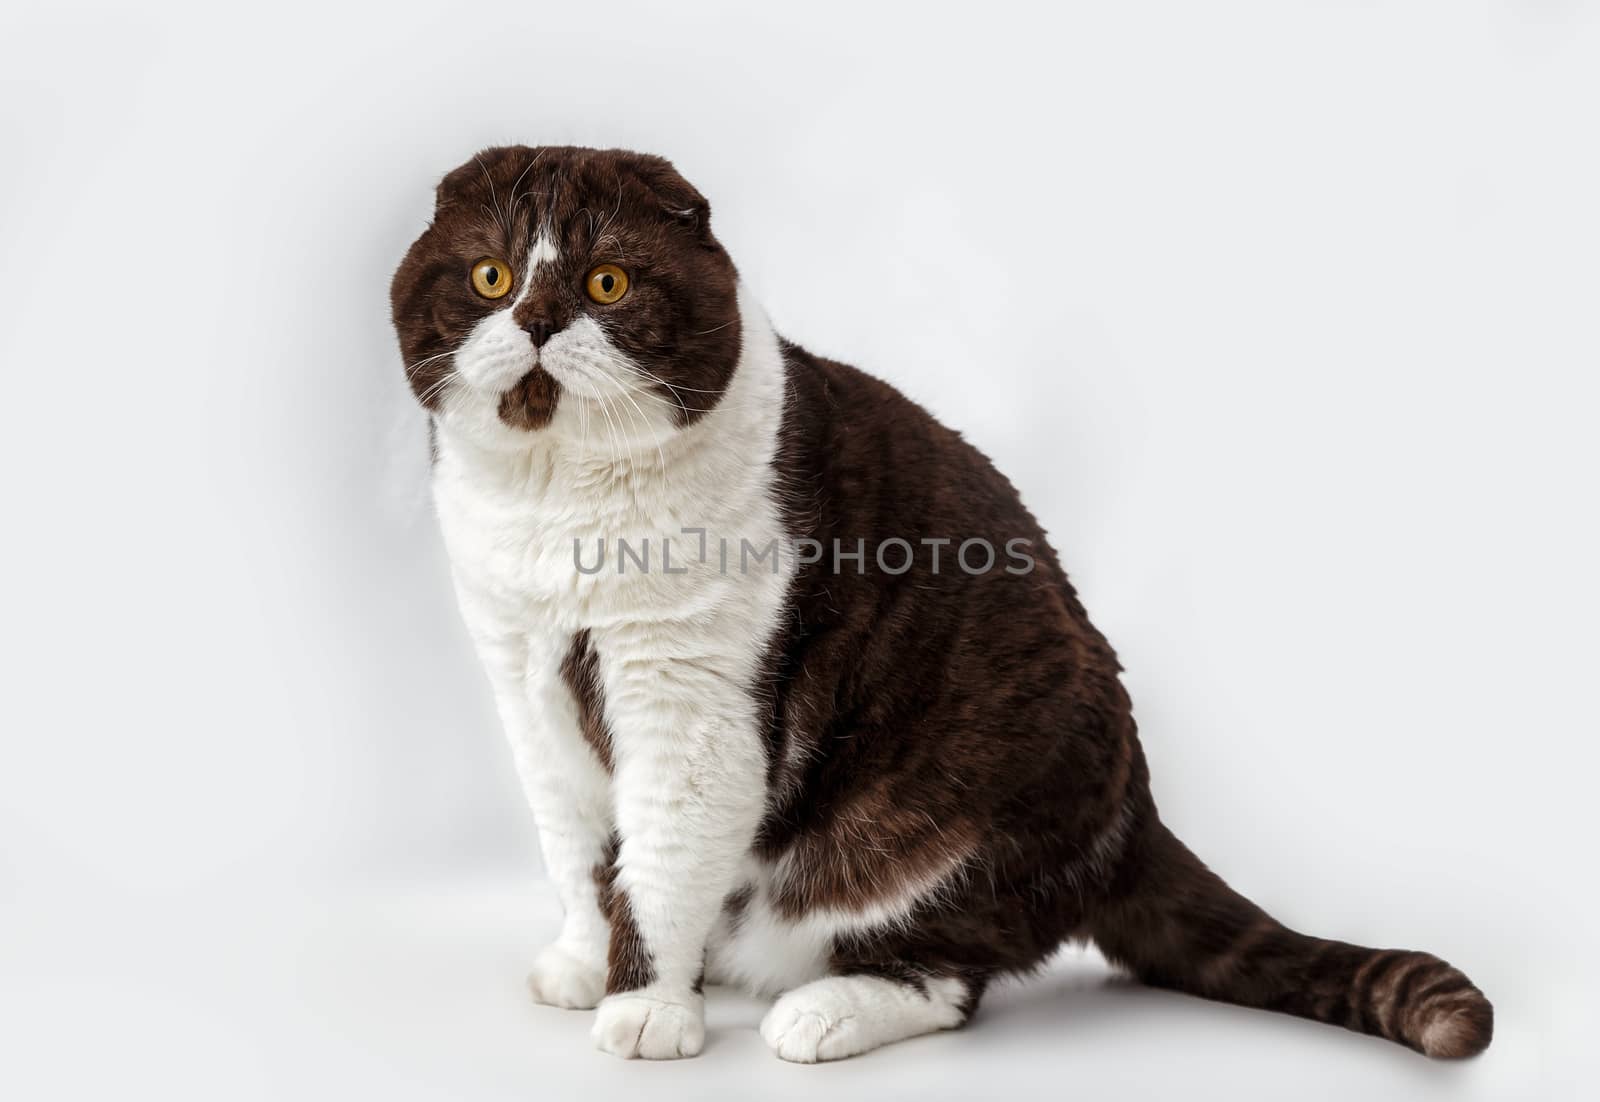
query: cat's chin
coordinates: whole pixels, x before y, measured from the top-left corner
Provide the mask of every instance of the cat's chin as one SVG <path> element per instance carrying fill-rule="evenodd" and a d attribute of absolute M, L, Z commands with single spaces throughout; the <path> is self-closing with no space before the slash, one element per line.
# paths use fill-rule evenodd
<path fill-rule="evenodd" d="M 554 378 L 541 367 L 535 366 L 499 397 L 497 414 L 501 422 L 511 428 L 526 431 L 534 431 L 547 427 L 553 418 L 560 395 L 560 387 Z"/>

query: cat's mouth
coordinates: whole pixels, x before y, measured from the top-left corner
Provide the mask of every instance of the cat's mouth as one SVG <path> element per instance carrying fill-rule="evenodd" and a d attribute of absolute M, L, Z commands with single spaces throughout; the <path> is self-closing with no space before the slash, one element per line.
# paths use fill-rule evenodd
<path fill-rule="evenodd" d="M 535 366 L 500 396 L 498 407 L 498 418 L 509 427 L 530 431 L 546 427 L 553 417 L 560 394 L 560 387 L 554 378 L 541 367 Z"/>

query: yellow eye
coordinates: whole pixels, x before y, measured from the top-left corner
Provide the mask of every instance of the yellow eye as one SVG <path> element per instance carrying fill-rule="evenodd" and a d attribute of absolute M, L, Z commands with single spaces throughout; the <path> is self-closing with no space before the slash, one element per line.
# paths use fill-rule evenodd
<path fill-rule="evenodd" d="M 611 264 L 603 264 L 591 269 L 586 280 L 586 292 L 593 301 L 600 304 L 610 304 L 619 300 L 627 291 L 629 284 L 628 276 L 621 268 Z"/>
<path fill-rule="evenodd" d="M 488 299 L 498 299 L 509 292 L 513 281 L 510 267 L 505 262 L 495 258 L 485 258 L 478 261 L 472 269 L 472 281 L 475 292 Z"/>

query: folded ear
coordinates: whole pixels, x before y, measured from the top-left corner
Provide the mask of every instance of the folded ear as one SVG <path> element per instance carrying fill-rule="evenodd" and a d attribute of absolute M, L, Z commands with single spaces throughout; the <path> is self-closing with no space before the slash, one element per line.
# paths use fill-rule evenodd
<path fill-rule="evenodd" d="M 435 210 L 440 211 L 451 205 L 455 200 L 455 196 L 458 190 L 458 169 L 440 181 L 435 188 Z"/>
<path fill-rule="evenodd" d="M 639 176 L 660 202 L 663 211 L 668 217 L 692 232 L 705 244 L 715 246 L 715 241 L 710 232 L 710 206 L 704 196 L 677 171 L 671 163 L 664 158 L 643 154 L 639 159 Z"/>
<path fill-rule="evenodd" d="M 482 196 L 494 197 L 497 178 L 500 188 L 498 203 L 508 204 L 510 200 L 508 181 L 516 175 L 516 169 L 532 160 L 536 161 L 544 149 L 521 146 L 498 146 L 481 149 L 473 157 L 450 172 L 439 182 L 435 190 L 436 211 L 470 199 L 475 204 L 482 201 Z M 508 161 L 512 162 L 512 171 L 500 172 L 501 165 Z"/>
<path fill-rule="evenodd" d="M 437 212 L 455 204 L 474 183 L 480 186 L 488 174 L 484 159 L 498 154 L 499 150 L 492 148 L 480 151 L 471 159 L 449 172 L 437 185 L 435 191 L 435 208 Z"/>

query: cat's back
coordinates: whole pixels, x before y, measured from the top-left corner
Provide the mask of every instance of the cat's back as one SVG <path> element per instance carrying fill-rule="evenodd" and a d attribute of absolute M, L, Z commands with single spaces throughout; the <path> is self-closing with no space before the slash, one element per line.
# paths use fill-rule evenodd
<path fill-rule="evenodd" d="M 1024 504 L 1016 488 L 981 450 L 891 383 L 853 365 L 811 353 L 793 342 L 782 342 L 789 387 L 781 432 L 778 465 L 789 493 L 786 503 L 791 534 L 818 539 L 904 539 L 910 542 L 950 540 L 937 545 L 949 562 L 964 541 L 977 540 L 972 554 L 979 556 L 983 545 L 994 547 L 997 567 L 1022 560 L 1005 555 L 1008 543 L 1025 554 L 1077 604 L 1042 527 Z"/>

